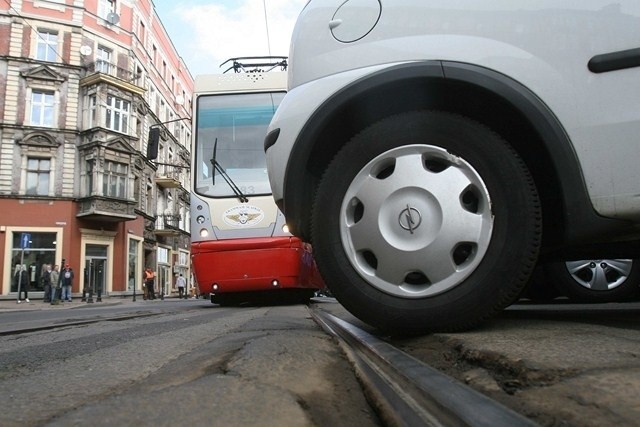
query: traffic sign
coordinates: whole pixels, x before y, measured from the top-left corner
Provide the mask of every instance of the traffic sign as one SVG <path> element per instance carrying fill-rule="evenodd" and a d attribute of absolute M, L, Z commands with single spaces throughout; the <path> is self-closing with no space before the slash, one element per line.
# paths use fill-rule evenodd
<path fill-rule="evenodd" d="M 21 249 L 26 249 L 30 247 L 31 241 L 31 234 L 29 233 L 22 233 L 21 236 Z"/>

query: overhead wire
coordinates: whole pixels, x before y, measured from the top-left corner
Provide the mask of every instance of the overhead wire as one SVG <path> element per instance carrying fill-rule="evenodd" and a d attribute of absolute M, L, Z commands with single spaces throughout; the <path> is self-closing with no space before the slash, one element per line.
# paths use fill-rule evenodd
<path fill-rule="evenodd" d="M 266 0 L 263 0 L 263 5 L 265 24 L 266 30 L 266 34 L 268 53 L 270 57 L 271 55 L 270 38 L 269 29 L 268 18 L 266 4 Z"/>

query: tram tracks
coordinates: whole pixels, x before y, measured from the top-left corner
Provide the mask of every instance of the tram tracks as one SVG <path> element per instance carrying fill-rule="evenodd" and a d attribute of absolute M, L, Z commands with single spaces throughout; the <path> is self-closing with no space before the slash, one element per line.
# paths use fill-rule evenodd
<path fill-rule="evenodd" d="M 497 427 L 535 426 L 537 424 L 495 401 L 429 366 L 376 337 L 333 315 L 315 308 L 310 312 L 315 321 L 327 332 L 337 338 L 343 350 L 351 362 L 370 402 L 378 411 L 381 417 L 388 425 L 401 426 L 455 426 L 459 425 Z"/>
<path fill-rule="evenodd" d="M 48 320 L 44 323 L 40 322 L 28 323 L 21 322 L 17 323 L 6 323 L 0 326 L 0 336 L 16 335 L 34 332 L 57 329 L 84 325 L 110 321 L 122 321 L 137 318 L 148 317 L 163 314 L 159 312 L 135 312 L 137 313 L 116 314 L 104 316 L 85 317 L 77 318 L 64 318 Z"/>

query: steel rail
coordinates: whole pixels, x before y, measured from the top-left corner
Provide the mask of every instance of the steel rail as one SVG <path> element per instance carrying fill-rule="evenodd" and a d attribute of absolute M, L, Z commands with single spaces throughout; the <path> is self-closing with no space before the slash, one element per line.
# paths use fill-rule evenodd
<path fill-rule="evenodd" d="M 370 402 L 385 423 L 395 426 L 452 426 L 505 427 L 534 426 L 539 425 L 532 421 L 454 379 L 442 373 L 374 336 L 335 316 L 319 309 L 309 309 L 313 319 L 328 333 L 338 338 L 342 348 L 351 362 Z"/>

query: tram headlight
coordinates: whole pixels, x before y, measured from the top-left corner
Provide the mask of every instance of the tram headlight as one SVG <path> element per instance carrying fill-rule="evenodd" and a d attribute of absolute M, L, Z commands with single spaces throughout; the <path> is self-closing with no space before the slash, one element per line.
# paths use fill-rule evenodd
<path fill-rule="evenodd" d="M 197 216 L 196 220 L 198 224 L 203 224 L 205 221 L 205 217 L 201 215 Z"/>
<path fill-rule="evenodd" d="M 289 230 L 289 228 L 287 224 L 284 224 L 282 227 L 282 231 L 285 233 L 290 233 Z"/>
<path fill-rule="evenodd" d="M 209 232 L 206 228 L 204 228 L 200 230 L 200 236 L 203 237 L 203 238 L 208 236 Z"/>

